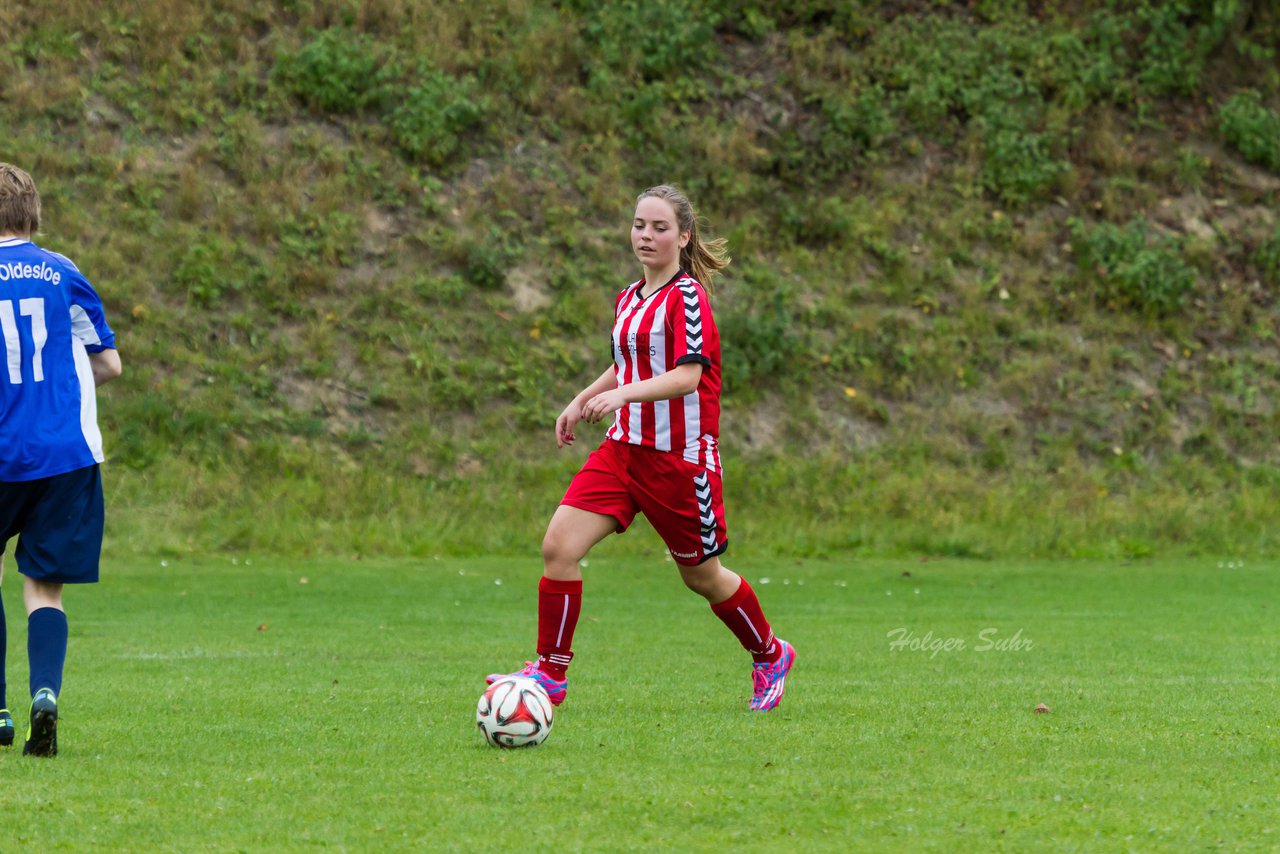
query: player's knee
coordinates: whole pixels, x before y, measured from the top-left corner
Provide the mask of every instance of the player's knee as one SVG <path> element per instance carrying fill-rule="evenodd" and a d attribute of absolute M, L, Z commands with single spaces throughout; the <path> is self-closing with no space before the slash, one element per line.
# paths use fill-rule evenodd
<path fill-rule="evenodd" d="M 28 577 L 24 581 L 24 604 L 28 614 L 43 608 L 54 608 L 62 611 L 62 584 L 37 581 Z"/>
<path fill-rule="evenodd" d="M 575 564 L 579 558 L 574 554 L 568 538 L 553 525 L 547 530 L 542 543 L 542 556 L 545 564 L 552 566 L 564 564 Z"/>
<path fill-rule="evenodd" d="M 712 586 L 713 578 L 705 569 L 705 565 L 693 566 L 680 565 L 682 579 L 687 588 L 694 592 L 704 596 L 708 595 Z"/>

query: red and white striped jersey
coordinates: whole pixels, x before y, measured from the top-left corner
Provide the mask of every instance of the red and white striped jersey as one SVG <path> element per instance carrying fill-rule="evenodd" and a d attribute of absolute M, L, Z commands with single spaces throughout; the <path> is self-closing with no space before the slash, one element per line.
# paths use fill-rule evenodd
<path fill-rule="evenodd" d="M 644 279 L 621 291 L 616 302 L 612 346 L 618 387 L 654 377 L 685 363 L 698 362 L 704 366 L 698 388 L 679 399 L 629 404 L 618 410 L 606 438 L 684 455 L 684 459 L 718 473 L 721 467 L 718 443 L 721 379 L 721 357 L 719 336 L 703 286 L 682 270 L 671 281 L 645 298 L 640 295 Z"/>

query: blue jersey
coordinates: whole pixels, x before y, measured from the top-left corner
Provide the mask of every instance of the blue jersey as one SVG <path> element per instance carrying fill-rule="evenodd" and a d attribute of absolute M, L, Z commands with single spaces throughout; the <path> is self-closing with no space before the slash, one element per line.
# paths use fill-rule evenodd
<path fill-rule="evenodd" d="M 102 441 L 97 422 L 95 385 L 88 354 L 114 348 L 114 334 L 107 324 L 99 295 L 70 260 L 20 238 L 0 239 L 0 346 L 0 456 L 0 482 L 28 481 L 74 471 L 103 462 Z"/>

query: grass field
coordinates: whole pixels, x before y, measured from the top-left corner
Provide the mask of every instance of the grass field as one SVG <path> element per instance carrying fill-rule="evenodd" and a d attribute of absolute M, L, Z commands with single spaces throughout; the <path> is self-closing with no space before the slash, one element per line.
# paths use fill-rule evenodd
<path fill-rule="evenodd" d="M 1273 849 L 1280 844 L 1280 715 L 1277 709 L 1277 564 L 1036 562 L 739 561 L 781 634 L 796 644 L 799 658 L 784 703 L 768 716 L 747 713 L 748 660 L 699 599 L 681 587 L 671 564 L 630 538 L 609 542 L 592 556 L 569 696 L 545 745 L 525 752 L 489 749 L 474 728 L 473 710 L 487 670 L 518 666 L 533 644 L 534 560 L 110 559 L 98 588 L 68 591 L 72 641 L 60 723 L 60 756 L 43 761 L 0 752 L 0 799 L 9 847 L 157 851 L 570 849 L 575 850 L 1116 850 Z M 7 580 L 10 704 L 25 696 L 25 643 L 16 578 Z"/>

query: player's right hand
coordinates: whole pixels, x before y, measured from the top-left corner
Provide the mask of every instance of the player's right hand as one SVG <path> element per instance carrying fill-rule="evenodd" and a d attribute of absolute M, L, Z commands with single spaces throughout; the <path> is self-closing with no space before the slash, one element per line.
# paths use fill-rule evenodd
<path fill-rule="evenodd" d="M 556 423 L 556 435 L 557 447 L 562 447 L 573 444 L 575 440 L 574 427 L 581 418 L 581 409 L 572 403 L 558 416 Z"/>

